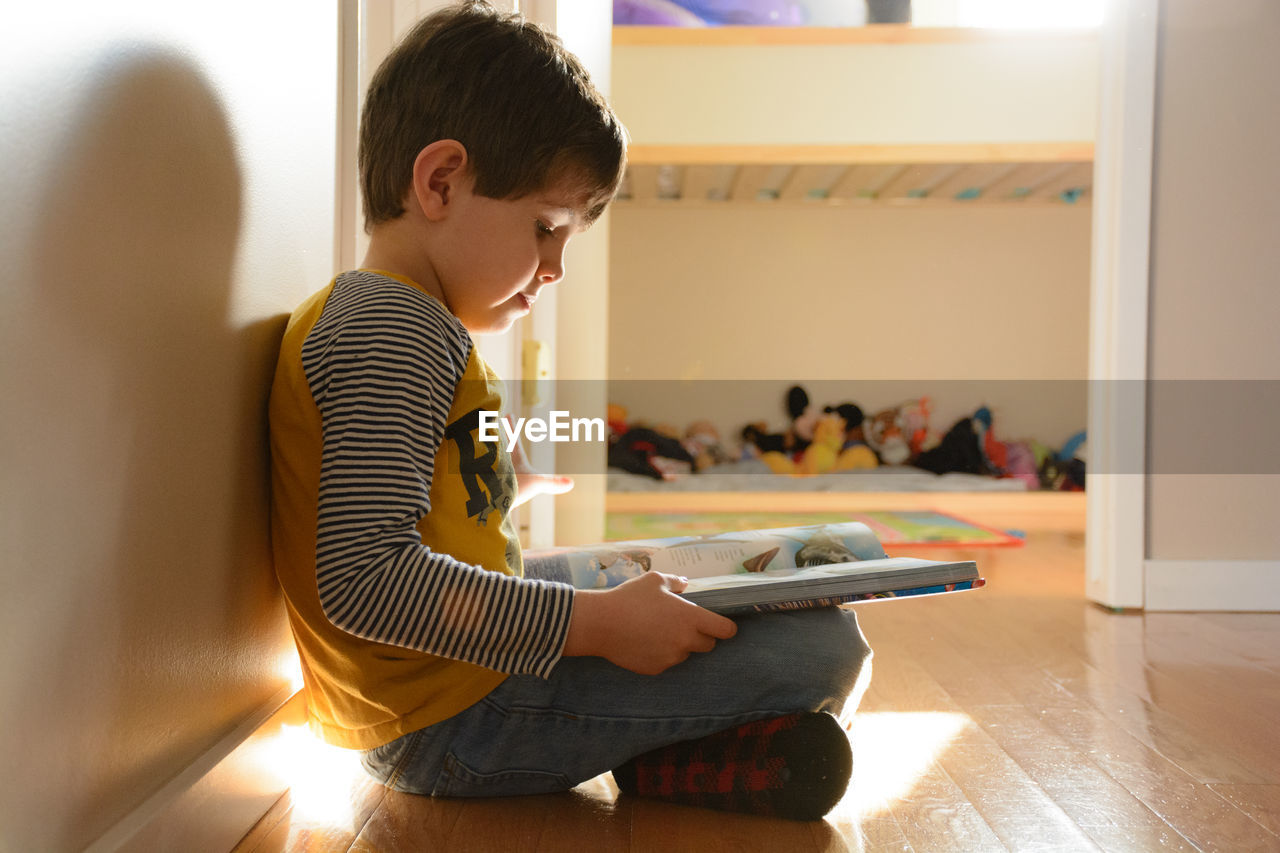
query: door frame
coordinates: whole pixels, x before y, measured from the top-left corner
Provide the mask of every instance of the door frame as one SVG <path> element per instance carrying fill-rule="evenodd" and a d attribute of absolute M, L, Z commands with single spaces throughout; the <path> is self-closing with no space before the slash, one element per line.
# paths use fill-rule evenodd
<path fill-rule="evenodd" d="M 1111 608 L 1143 608 L 1147 529 L 1146 424 L 1150 287 L 1150 247 L 1159 0 L 1116 0 L 1100 32 L 1099 119 L 1095 144 L 1090 305 L 1088 463 L 1085 593 L 1089 599 Z"/>

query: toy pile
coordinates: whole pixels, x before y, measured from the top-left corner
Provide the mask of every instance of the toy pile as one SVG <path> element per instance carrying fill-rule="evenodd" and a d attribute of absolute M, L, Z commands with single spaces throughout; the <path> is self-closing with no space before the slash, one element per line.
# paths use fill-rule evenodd
<path fill-rule="evenodd" d="M 648 426 L 641 422 L 629 423 L 627 410 L 622 406 L 609 404 L 607 418 L 610 429 L 610 441 L 608 453 L 608 466 L 622 470 L 663 480 L 673 480 L 684 474 L 701 471 L 714 465 L 730 461 L 730 457 L 721 442 L 719 434 L 713 424 L 704 420 L 694 422 L 682 433 L 672 425 L 662 424 Z"/>
<path fill-rule="evenodd" d="M 829 405 L 819 411 L 811 407 L 807 392 L 799 385 L 788 390 L 786 405 L 791 425 L 782 433 L 770 434 L 762 421 L 749 424 L 742 429 L 743 458 L 761 458 L 773 472 L 798 476 L 889 466 L 909 465 L 938 474 L 955 472 L 1022 479 L 1029 489 L 1083 490 L 1085 470 L 1085 432 L 1075 434 L 1057 452 L 1036 441 L 998 441 L 990 408 L 982 405 L 972 416 L 959 419 L 939 440 L 929 430 L 930 402 L 928 397 L 909 400 L 865 417 L 861 408 L 852 402 Z"/>
<path fill-rule="evenodd" d="M 1085 483 L 1085 431 L 1076 432 L 1058 452 L 1035 440 L 1004 442 L 996 438 L 990 407 L 982 406 L 970 417 L 960 418 L 936 445 L 912 461 L 913 466 L 936 473 L 960 472 L 999 477 L 1009 477 L 1023 480 L 1029 490 L 1082 491 Z"/>
<path fill-rule="evenodd" d="M 787 410 L 791 426 L 781 434 L 768 434 L 762 421 L 749 424 L 741 432 L 744 458 L 761 458 L 773 472 L 804 476 L 839 471 L 876 468 L 881 465 L 906 465 L 921 452 L 927 437 L 929 402 L 925 397 L 879 412 L 868 419 L 857 403 L 845 402 L 817 409 L 811 405 L 807 392 L 799 385 L 790 388 L 787 397 Z"/>
<path fill-rule="evenodd" d="M 744 458 L 758 457 L 775 473 L 808 476 L 830 472 L 874 468 L 880 464 L 876 454 L 869 444 L 865 430 L 863 410 L 852 402 L 826 406 L 820 411 L 811 406 L 807 392 L 798 385 L 788 390 L 787 404 L 790 426 L 783 434 L 769 434 L 763 421 L 746 425 L 741 432 Z"/>
<path fill-rule="evenodd" d="M 608 466 L 665 481 L 735 460 L 760 459 L 773 473 L 801 477 L 889 466 L 910 465 L 936 474 L 961 473 L 1023 480 L 1029 490 L 1079 491 L 1084 489 L 1086 461 L 1085 432 L 1076 433 L 1057 451 L 1035 440 L 1003 441 L 997 438 L 991 407 L 981 406 L 971 415 L 958 419 L 940 438 L 929 430 L 931 405 L 929 397 L 908 400 L 866 416 L 862 408 L 851 400 L 817 408 L 803 387 L 796 385 L 789 389 L 784 403 L 790 426 L 781 432 L 771 433 L 764 421 L 751 422 L 740 429 L 741 450 L 731 455 L 713 424 L 705 420 L 694 421 L 683 431 L 671 425 L 629 422 L 625 407 L 609 405 L 610 444 Z"/>

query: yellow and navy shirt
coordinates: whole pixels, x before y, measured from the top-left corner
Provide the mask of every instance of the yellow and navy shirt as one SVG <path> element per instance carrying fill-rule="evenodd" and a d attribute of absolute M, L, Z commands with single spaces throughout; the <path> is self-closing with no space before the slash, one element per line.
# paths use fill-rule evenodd
<path fill-rule="evenodd" d="M 519 544 L 508 516 L 516 485 L 510 459 L 499 443 L 479 441 L 480 411 L 501 411 L 499 381 L 478 354 L 469 333 L 445 306 L 412 281 L 384 273 L 357 271 L 342 274 L 293 312 L 285 333 L 271 393 L 272 533 L 275 564 L 301 660 L 311 722 L 326 740 L 344 747 L 367 749 L 448 718 L 480 700 L 512 672 L 546 676 L 560 657 L 572 609 L 571 587 L 523 578 Z"/>

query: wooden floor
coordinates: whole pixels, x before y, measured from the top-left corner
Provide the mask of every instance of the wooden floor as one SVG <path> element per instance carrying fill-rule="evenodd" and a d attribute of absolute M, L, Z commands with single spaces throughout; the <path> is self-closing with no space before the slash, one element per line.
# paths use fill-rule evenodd
<path fill-rule="evenodd" d="M 1108 612 L 1083 600 L 1083 509 L 974 506 L 974 521 L 1025 530 L 1025 547 L 928 552 L 977 560 L 990 584 L 984 591 L 909 602 L 874 602 L 856 606 L 875 655 L 872 685 L 852 728 L 856 775 L 844 800 L 824 822 L 805 824 L 685 808 L 621 797 L 606 774 L 564 795 L 485 801 L 436 800 L 390 793 L 360 777 L 350 761 L 324 776 L 323 792 L 299 791 L 283 799 L 238 846 L 237 853 L 295 851 L 522 851 L 772 850 L 789 851 L 1179 850 L 1280 851 L 1280 614 L 1153 614 Z"/>

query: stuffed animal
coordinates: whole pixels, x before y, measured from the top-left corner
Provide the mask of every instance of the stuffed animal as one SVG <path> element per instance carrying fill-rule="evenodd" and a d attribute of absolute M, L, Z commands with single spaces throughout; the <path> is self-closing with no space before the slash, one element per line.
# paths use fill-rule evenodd
<path fill-rule="evenodd" d="M 1085 431 L 1080 431 L 1069 438 L 1061 450 L 1055 453 L 1050 451 L 1041 462 L 1039 473 L 1042 488 L 1064 491 L 1080 491 L 1085 489 L 1087 448 Z"/>
<path fill-rule="evenodd" d="M 773 434 L 768 432 L 766 424 L 762 421 L 748 424 L 741 430 L 742 449 L 741 458 L 745 459 L 761 457 L 764 453 L 783 453 L 786 449 L 786 436 L 782 434 Z"/>
<path fill-rule="evenodd" d="M 770 452 L 796 457 L 812 442 L 813 432 L 819 413 L 811 409 L 808 394 L 801 386 L 797 385 L 787 389 L 786 409 L 790 424 L 786 431 L 780 434 L 769 433 L 765 422 L 753 422 L 744 427 L 741 434 L 743 445 L 743 458 L 762 457 Z"/>
<path fill-rule="evenodd" d="M 837 459 L 833 470 L 838 471 L 869 469 L 877 468 L 880 464 L 878 458 L 868 445 L 864 443 L 858 443 L 844 447 Z"/>
<path fill-rule="evenodd" d="M 874 454 L 865 444 L 858 444 L 845 448 L 844 443 L 847 426 L 843 418 L 834 413 L 826 413 L 816 421 L 813 440 L 796 461 L 781 453 L 766 453 L 761 457 L 774 473 L 787 474 L 795 476 L 812 476 L 830 472 L 876 467 L 878 463 Z"/>
<path fill-rule="evenodd" d="M 775 473 L 797 476 L 811 476 L 831 470 L 841 450 L 845 429 L 844 420 L 835 414 L 827 414 L 816 419 L 811 440 L 797 458 L 793 458 L 785 453 L 779 452 L 764 453 L 761 458 L 769 467 Z"/>
<path fill-rule="evenodd" d="M 628 426 L 628 412 L 627 408 L 618 404 L 610 403 L 607 407 L 607 422 L 610 429 L 611 439 L 616 439 L 623 435 L 627 430 Z"/>
<path fill-rule="evenodd" d="M 957 472 L 986 475 L 992 473 L 986 457 L 981 448 L 979 434 L 982 429 L 980 425 L 975 425 L 973 417 L 966 417 L 957 421 L 942 438 L 938 445 L 924 452 L 913 462 L 913 466 L 938 474 Z"/>
<path fill-rule="evenodd" d="M 988 463 L 989 467 L 999 475 L 1003 475 L 1008 469 L 1007 447 L 1005 443 L 997 440 L 995 436 L 993 415 L 989 407 L 984 405 L 974 412 L 973 421 L 979 436 L 979 445 Z"/>
<path fill-rule="evenodd" d="M 610 445 L 607 460 L 609 467 L 664 480 L 671 480 L 692 470 L 694 461 L 679 441 L 654 429 L 636 427 L 629 430 Z"/>
<path fill-rule="evenodd" d="M 900 405 L 898 413 L 898 424 L 908 444 L 910 451 L 910 458 L 915 458 L 924 450 L 929 438 L 928 428 L 931 405 L 929 397 L 922 397 L 916 400 L 910 400 Z"/>
<path fill-rule="evenodd" d="M 841 451 L 845 432 L 845 421 L 837 415 L 827 414 L 818 418 L 815 424 L 812 441 L 802 454 L 795 473 L 800 476 L 812 476 L 832 470 Z"/>
<path fill-rule="evenodd" d="M 1039 467 L 1036 462 L 1036 455 L 1030 442 L 1022 441 L 1007 443 L 1007 476 L 1022 480 L 1029 490 L 1040 489 Z"/>
<path fill-rule="evenodd" d="M 865 435 L 863 425 L 865 418 L 863 410 L 851 401 L 834 406 L 828 406 L 823 409 L 826 414 L 835 413 L 844 419 L 846 427 L 845 443 L 846 447 L 856 443 L 865 443 Z"/>
<path fill-rule="evenodd" d="M 782 452 L 771 450 L 762 453 L 759 458 L 765 463 L 772 473 L 790 475 L 795 473 L 796 469 L 796 464 L 792 457 Z"/>
<path fill-rule="evenodd" d="M 867 422 L 866 429 L 867 442 L 884 465 L 903 465 L 911 459 L 911 449 L 899 423 L 899 408 L 895 406 L 880 411 Z"/>
<path fill-rule="evenodd" d="M 729 456 L 723 447 L 718 430 L 710 421 L 701 420 L 691 423 L 686 430 L 682 444 L 693 460 L 693 468 L 695 472 L 729 461 Z"/>
<path fill-rule="evenodd" d="M 790 442 L 786 449 L 795 452 L 802 452 L 813 439 L 813 435 L 820 413 L 810 408 L 810 399 L 803 387 L 796 385 L 788 389 L 787 402 L 787 409 L 791 424 L 788 431 Z"/>

